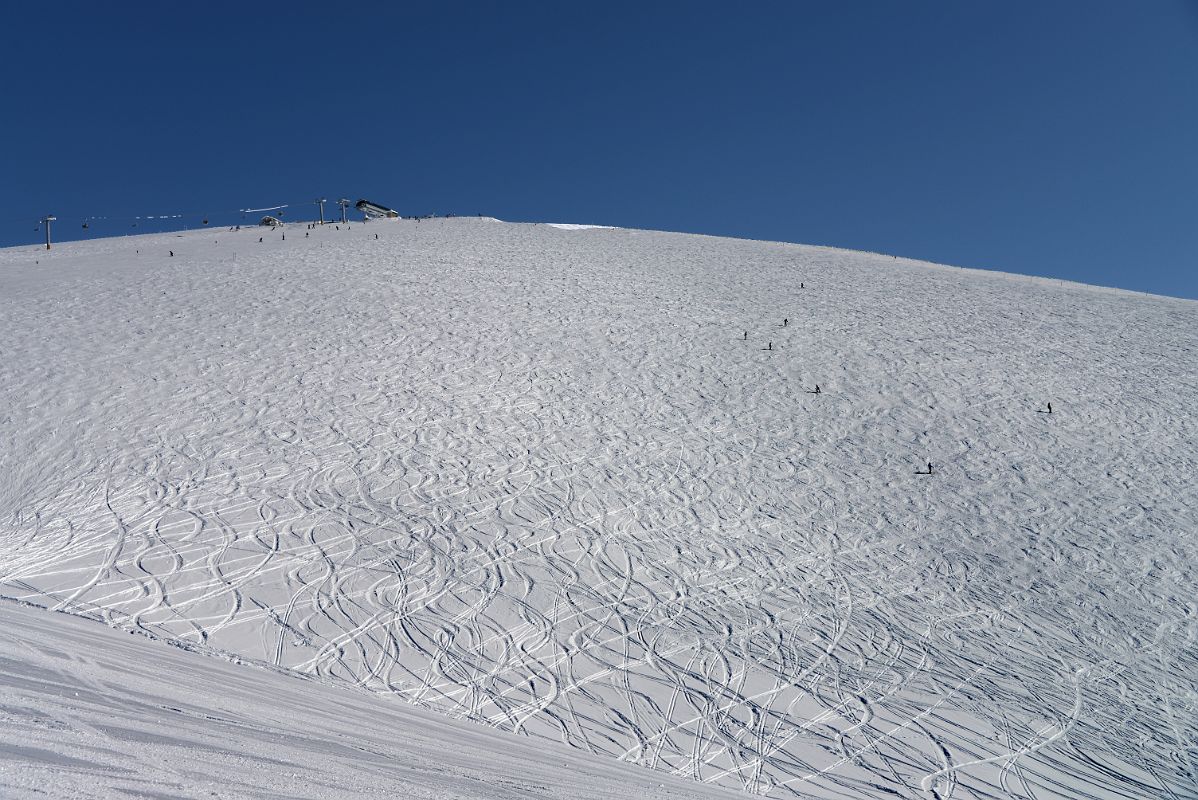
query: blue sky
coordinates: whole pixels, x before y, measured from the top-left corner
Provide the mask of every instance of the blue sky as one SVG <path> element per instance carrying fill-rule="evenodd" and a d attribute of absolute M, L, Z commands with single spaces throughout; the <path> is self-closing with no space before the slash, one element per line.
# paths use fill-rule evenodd
<path fill-rule="evenodd" d="M 37 217 L 57 213 L 56 236 L 63 239 L 240 220 L 237 208 L 304 202 L 319 195 L 373 198 L 411 213 L 490 214 L 504 219 L 586 222 L 832 245 L 1198 298 L 1198 3 L 1193 0 L 946 2 L 792 2 L 419 3 L 21 3 L 5 8 L 0 39 L 11 71 L 0 90 L 0 245 L 35 243 Z M 175 213 L 183 220 L 132 224 L 137 216 Z M 311 206 L 290 209 L 293 218 L 316 213 Z"/>

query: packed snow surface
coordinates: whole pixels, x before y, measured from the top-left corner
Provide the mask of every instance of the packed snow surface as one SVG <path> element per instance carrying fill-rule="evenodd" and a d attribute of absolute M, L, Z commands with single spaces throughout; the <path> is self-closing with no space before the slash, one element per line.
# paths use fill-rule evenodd
<path fill-rule="evenodd" d="M 382 702 L 360 690 L 321 685 L 201 657 L 66 615 L 0 602 L 0 797 L 239 798 L 409 798 L 423 800 L 525 800 L 530 797 L 592 800 L 736 798 L 730 791 L 695 784 L 535 739 L 523 739 L 403 704 Z"/>
<path fill-rule="evenodd" d="M 0 593 L 309 678 L 295 692 L 332 683 L 374 692 L 380 721 L 407 703 L 702 782 L 778 797 L 1198 798 L 1198 497 L 1198 303 L 821 248 L 625 230 L 577 230 L 453 218 L 275 230 L 203 231 L 0 251 Z M 28 758 L 59 770 L 51 735 Z M 335 725 L 354 727 L 357 711 L 347 707 Z"/>

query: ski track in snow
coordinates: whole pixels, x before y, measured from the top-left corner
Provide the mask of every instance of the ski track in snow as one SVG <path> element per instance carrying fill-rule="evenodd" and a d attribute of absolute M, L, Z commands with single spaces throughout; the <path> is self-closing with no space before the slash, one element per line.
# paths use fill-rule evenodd
<path fill-rule="evenodd" d="M 640 231 L 571 229 L 454 219 L 387 222 L 305 231 L 212 230 L 0 251 L 0 593 L 406 700 L 454 715 L 703 781 L 774 797 L 1198 798 L 1198 586 L 1195 581 L 1198 454 L 1198 303 L 821 248 Z"/>
<path fill-rule="evenodd" d="M 4 601 L 0 608 L 0 795 L 7 800 L 30 798 L 168 798 L 172 800 L 332 798 L 395 800 L 614 800 L 632 797 L 648 800 L 733 800 L 731 791 L 665 775 L 539 739 L 524 738 L 400 703 L 382 702 L 369 692 L 293 678 L 288 670 L 254 669 L 109 629 L 78 617 Z"/>

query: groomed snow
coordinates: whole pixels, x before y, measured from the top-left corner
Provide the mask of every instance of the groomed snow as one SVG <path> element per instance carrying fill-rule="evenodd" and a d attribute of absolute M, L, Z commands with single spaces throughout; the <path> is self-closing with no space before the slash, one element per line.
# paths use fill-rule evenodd
<path fill-rule="evenodd" d="M 202 231 L 0 251 L 0 593 L 306 675 L 297 693 L 326 681 L 374 691 L 379 714 L 399 713 L 401 701 L 707 783 L 778 797 L 1198 797 L 1198 586 L 1195 577 L 1198 453 L 1198 303 L 820 248 L 615 229 L 596 236 L 462 218 L 275 231 Z M 55 773 L 53 756 L 29 755 L 34 769 Z"/>
<path fill-rule="evenodd" d="M 301 798 L 415 798 L 441 800 L 545 798 L 615 800 L 630 798 L 734 798 L 731 792 L 704 787 L 542 741 L 522 739 L 400 703 L 384 703 L 366 692 L 293 679 L 290 675 L 229 663 L 108 629 L 87 620 L 3 602 L 0 613 L 0 797 Z"/>

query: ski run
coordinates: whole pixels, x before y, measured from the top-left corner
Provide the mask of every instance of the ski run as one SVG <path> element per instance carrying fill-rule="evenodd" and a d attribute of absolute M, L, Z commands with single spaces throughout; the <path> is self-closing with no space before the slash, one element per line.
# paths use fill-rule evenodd
<path fill-rule="evenodd" d="M 1198 303 L 828 248 L 577 225 L 510 224 L 483 217 L 191 231 L 0 250 L 0 596 L 0 797 L 625 797 L 1180 798 L 1198 798 Z"/>

